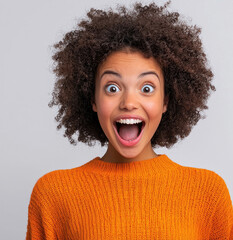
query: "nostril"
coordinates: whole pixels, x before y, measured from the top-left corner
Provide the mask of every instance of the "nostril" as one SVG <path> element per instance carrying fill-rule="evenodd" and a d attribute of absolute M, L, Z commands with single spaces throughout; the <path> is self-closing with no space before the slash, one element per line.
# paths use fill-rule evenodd
<path fill-rule="evenodd" d="M 138 108 L 138 104 L 137 100 L 133 97 L 126 97 L 121 101 L 120 106 L 120 108 L 123 109 L 131 110 L 136 109 Z"/>
<path fill-rule="evenodd" d="M 121 109 L 129 111 L 131 111 L 138 108 L 136 105 L 132 104 L 124 104 L 126 105 L 121 105 L 120 108 Z"/>

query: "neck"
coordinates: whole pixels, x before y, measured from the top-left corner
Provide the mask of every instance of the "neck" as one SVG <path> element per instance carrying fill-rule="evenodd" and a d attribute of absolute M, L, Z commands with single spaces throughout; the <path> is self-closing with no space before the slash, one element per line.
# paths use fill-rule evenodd
<path fill-rule="evenodd" d="M 154 158 L 158 156 L 153 150 L 151 146 L 152 145 L 150 145 L 140 153 L 131 158 L 128 158 L 123 156 L 118 152 L 115 150 L 113 146 L 109 143 L 108 146 L 108 148 L 106 152 L 102 158 L 101 159 L 101 160 L 106 162 L 121 163 L 126 163 L 139 161 L 149 159 Z"/>

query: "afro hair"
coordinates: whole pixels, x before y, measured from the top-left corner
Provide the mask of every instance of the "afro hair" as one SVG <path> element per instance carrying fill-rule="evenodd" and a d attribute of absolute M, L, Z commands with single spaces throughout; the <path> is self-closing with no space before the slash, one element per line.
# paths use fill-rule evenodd
<path fill-rule="evenodd" d="M 180 16 L 178 12 L 167 11 L 170 1 L 159 7 L 154 3 L 145 6 L 138 2 L 134 3 L 131 10 L 122 5 L 117 5 L 117 10 L 113 11 L 111 8 L 106 11 L 91 8 L 87 14 L 87 18 L 81 20 L 73 30 L 65 34 L 62 40 L 54 45 L 53 59 L 55 64 L 53 70 L 56 75 L 56 80 L 49 107 L 58 106 L 58 113 L 55 118 L 58 123 L 57 129 L 65 128 L 64 136 L 68 138 L 71 144 L 75 144 L 79 141 L 92 146 L 94 142 L 99 141 L 102 147 L 109 142 L 99 123 L 97 115 L 92 109 L 92 104 L 95 92 L 95 79 L 98 67 L 112 52 L 127 49 L 140 52 L 146 57 L 154 57 L 159 63 L 162 69 L 165 81 L 165 95 L 169 100 L 167 110 L 163 115 L 159 126 L 151 140 L 152 147 L 163 146 L 169 148 L 179 140 L 188 136 L 192 128 L 202 118 L 206 118 L 200 114 L 204 109 L 208 109 L 206 103 L 211 91 L 216 91 L 215 87 L 211 83 L 213 74 L 207 63 L 207 59 L 199 36 L 202 31 L 199 27 L 187 24 Z"/>

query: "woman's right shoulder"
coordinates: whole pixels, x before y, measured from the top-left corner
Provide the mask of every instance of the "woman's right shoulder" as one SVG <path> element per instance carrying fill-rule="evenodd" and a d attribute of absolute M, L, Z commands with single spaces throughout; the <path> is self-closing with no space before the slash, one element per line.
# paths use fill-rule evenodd
<path fill-rule="evenodd" d="M 82 169 L 79 167 L 75 167 L 77 168 L 67 169 L 60 169 L 51 171 L 46 173 L 37 179 L 37 180 L 33 188 L 33 191 L 38 191 L 46 193 L 51 192 L 51 190 L 55 191 L 57 190 L 61 191 L 66 191 L 66 189 L 73 185 L 78 185 L 78 182 L 83 179 L 80 175 L 82 173 Z"/>

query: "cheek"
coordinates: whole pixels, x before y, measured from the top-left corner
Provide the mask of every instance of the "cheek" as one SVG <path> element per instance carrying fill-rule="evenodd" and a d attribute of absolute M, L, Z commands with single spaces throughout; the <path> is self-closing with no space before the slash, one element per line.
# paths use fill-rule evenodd
<path fill-rule="evenodd" d="M 152 119 L 157 120 L 155 119 L 160 119 L 162 115 L 163 108 L 162 101 L 158 100 L 160 99 L 156 99 L 153 101 L 149 101 L 145 102 L 144 106 L 144 110 L 145 109 L 147 113 L 149 118 Z"/>
<path fill-rule="evenodd" d="M 107 138 L 110 139 L 111 134 L 110 134 L 112 127 L 112 123 L 111 118 L 113 111 L 115 108 L 115 103 L 114 103 L 111 101 L 106 101 L 103 99 L 101 99 L 97 107 L 97 113 L 100 125 Z"/>
<path fill-rule="evenodd" d="M 110 101 L 110 100 L 103 97 L 99 99 L 99 103 L 97 107 L 97 111 L 100 123 L 105 125 L 110 122 L 110 118 L 113 111 L 115 107 L 116 103 L 113 102 L 115 101 Z"/>

